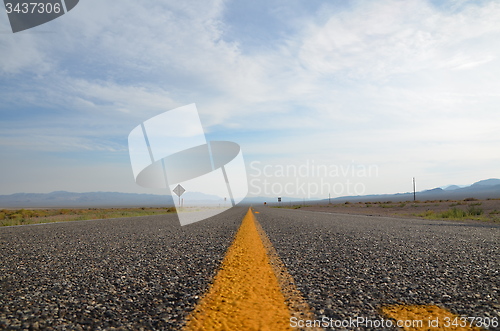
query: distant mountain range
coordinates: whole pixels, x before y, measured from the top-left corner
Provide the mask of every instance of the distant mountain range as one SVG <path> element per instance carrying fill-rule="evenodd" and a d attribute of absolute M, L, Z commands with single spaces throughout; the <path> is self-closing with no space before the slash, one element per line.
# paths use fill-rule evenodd
<path fill-rule="evenodd" d="M 78 193 L 62 191 L 56 191 L 49 193 L 20 193 L 9 195 L 0 195 L 0 208 L 56 207 L 157 207 L 174 206 L 172 196 L 168 195 L 143 194 L 110 192 L 96 192 Z M 219 197 L 196 192 L 186 192 L 182 197 L 188 206 L 192 202 L 207 204 L 214 204 L 223 203 L 223 199 Z"/>
<path fill-rule="evenodd" d="M 442 189 L 446 191 L 452 191 L 450 190 L 460 189 L 461 187 L 462 186 L 454 185 L 450 185 L 448 186 L 447 186 L 443 188 Z"/>
<path fill-rule="evenodd" d="M 47 193 L 19 193 L 8 195 L 0 195 L 0 208 L 73 207 L 156 207 L 174 206 L 172 196 L 168 195 L 143 194 L 110 192 L 98 192 L 78 193 L 62 191 Z M 479 181 L 469 186 L 462 187 L 457 185 L 450 185 L 445 187 L 422 191 L 416 193 L 416 200 L 457 200 L 471 197 L 479 199 L 494 198 L 500 198 L 500 179 L 488 179 Z M 334 203 L 366 201 L 413 201 L 413 192 L 405 193 L 340 197 L 330 199 Z M 209 195 L 197 192 L 186 192 L 182 197 L 186 206 L 199 204 L 208 205 L 215 205 L 225 203 L 223 198 L 213 195 Z M 261 204 L 265 202 L 272 204 L 277 204 L 277 197 L 248 197 L 244 199 L 243 204 Z M 282 203 L 299 203 L 304 200 L 299 198 L 282 197 Z M 316 201 L 329 201 L 327 199 Z"/>
<path fill-rule="evenodd" d="M 428 190 L 416 192 L 416 200 L 455 200 L 470 198 L 482 199 L 493 198 L 500 198 L 500 179 L 492 178 L 493 179 L 481 180 L 469 186 L 450 185 L 444 188 L 436 188 Z M 374 195 L 356 196 L 340 197 L 331 200 L 337 202 L 352 201 L 350 202 L 367 201 L 409 201 L 413 200 L 413 192 L 409 192 L 405 193 L 390 194 Z"/>
<path fill-rule="evenodd" d="M 494 198 L 500 198 L 500 179 L 487 179 L 475 183 L 469 186 L 449 185 L 442 188 L 436 188 L 428 190 L 416 192 L 416 200 L 434 200 L 447 199 L 454 200 L 463 199 L 471 197 L 479 199 Z M 380 194 L 356 196 L 345 196 L 330 199 L 332 203 L 342 203 L 348 201 L 352 202 L 377 201 L 409 201 L 413 200 L 413 192 L 406 193 L 386 194 Z M 248 197 L 243 201 L 247 203 L 262 204 L 265 202 L 274 205 L 278 204 L 277 197 Z M 323 203 L 329 199 L 312 199 L 305 200 L 300 198 L 282 197 L 282 203 L 287 204 L 292 203 L 301 203 L 304 201 L 308 203 Z"/>

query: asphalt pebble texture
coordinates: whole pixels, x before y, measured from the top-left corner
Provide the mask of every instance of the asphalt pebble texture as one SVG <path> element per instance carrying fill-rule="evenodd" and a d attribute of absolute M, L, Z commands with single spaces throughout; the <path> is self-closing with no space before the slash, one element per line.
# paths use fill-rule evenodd
<path fill-rule="evenodd" d="M 257 218 L 306 300 L 312 308 L 318 319 L 325 317 L 340 320 L 361 317 L 373 320 L 381 320 L 380 307 L 392 305 L 438 305 L 460 316 L 500 318 L 500 226 L 493 224 L 477 224 L 458 222 L 331 214 L 265 207 L 259 207 Z M 371 330 L 368 326 L 348 329 Z M 491 326 L 489 330 L 500 330 Z"/>
<path fill-rule="evenodd" d="M 181 227 L 175 214 L 117 219 L 70 222 L 0 228 L 0 329 L 13 330 L 116 330 L 177 330 L 181 328 L 188 313 L 193 309 L 199 298 L 207 289 L 240 225 L 247 208 L 233 208 L 208 220 Z"/>
<path fill-rule="evenodd" d="M 178 330 L 183 327 L 185 319 L 208 288 L 238 230 L 247 208 L 231 209 L 208 220 L 181 227 L 175 215 L 166 215 L 0 228 L 0 330 Z M 339 320 L 360 317 L 379 320 L 381 307 L 398 304 L 411 305 L 438 305 L 460 316 L 500 318 L 500 226 L 492 224 L 486 224 L 333 214 L 258 207 L 256 216 L 283 262 L 318 319 L 325 317 Z M 359 330 L 372 330 L 361 326 Z"/>

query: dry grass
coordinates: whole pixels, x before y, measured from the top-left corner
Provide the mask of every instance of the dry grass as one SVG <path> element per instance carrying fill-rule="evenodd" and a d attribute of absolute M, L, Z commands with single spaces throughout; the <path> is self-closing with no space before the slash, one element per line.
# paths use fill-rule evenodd
<path fill-rule="evenodd" d="M 140 208 L 104 208 L 70 209 L 24 209 L 14 210 L 4 209 L 0 210 L 0 226 L 6 226 L 32 224 L 82 220 L 101 219 L 142 216 L 165 214 L 175 212 L 175 208 L 150 208 L 142 207 Z"/>
<path fill-rule="evenodd" d="M 365 202 L 344 204 L 346 203 L 332 204 L 298 206 L 284 207 L 287 208 L 300 208 L 303 210 L 322 211 L 340 213 L 358 214 L 380 216 L 414 217 L 432 219 L 467 220 L 473 220 L 500 223 L 500 199 L 477 200 L 477 199 L 468 198 L 463 200 L 448 200 L 414 201 L 394 202 L 390 201 L 382 202 Z"/>

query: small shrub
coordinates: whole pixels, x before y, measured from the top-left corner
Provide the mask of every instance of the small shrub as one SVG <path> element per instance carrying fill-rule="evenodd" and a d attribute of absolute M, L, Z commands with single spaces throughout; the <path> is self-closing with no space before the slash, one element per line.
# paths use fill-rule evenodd
<path fill-rule="evenodd" d="M 478 201 L 478 199 L 471 197 L 467 198 L 466 198 L 462 201 Z"/>
<path fill-rule="evenodd" d="M 466 212 L 460 209 L 456 208 L 452 208 L 439 214 L 440 217 L 443 218 L 462 218 L 466 216 L 467 214 Z"/>
<path fill-rule="evenodd" d="M 467 208 L 467 212 L 468 216 L 473 216 L 482 215 L 484 212 L 482 208 L 478 207 L 475 206 L 477 205 L 471 205 Z"/>
<path fill-rule="evenodd" d="M 434 216 L 435 212 L 432 210 L 427 210 L 427 211 L 423 213 L 417 214 L 417 216 L 428 217 L 430 217 Z"/>

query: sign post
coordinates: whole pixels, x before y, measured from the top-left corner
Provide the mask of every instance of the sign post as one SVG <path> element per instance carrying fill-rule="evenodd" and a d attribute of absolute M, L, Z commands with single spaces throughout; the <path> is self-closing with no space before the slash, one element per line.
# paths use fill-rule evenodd
<path fill-rule="evenodd" d="M 174 188 L 173 192 L 177 195 L 178 195 L 179 199 L 179 206 L 181 206 L 181 196 L 185 191 L 185 189 L 179 184 Z"/>
<path fill-rule="evenodd" d="M 413 177 L 413 191 L 414 201 L 416 201 L 416 188 L 415 177 Z"/>

